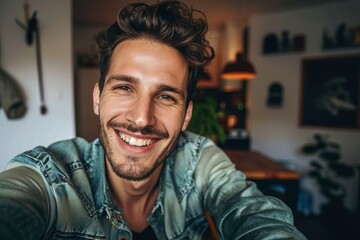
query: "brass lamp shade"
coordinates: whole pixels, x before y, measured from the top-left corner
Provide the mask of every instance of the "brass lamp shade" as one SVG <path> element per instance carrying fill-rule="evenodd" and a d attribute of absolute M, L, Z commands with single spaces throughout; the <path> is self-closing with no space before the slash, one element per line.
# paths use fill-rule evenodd
<path fill-rule="evenodd" d="M 236 62 L 232 62 L 227 64 L 222 72 L 221 77 L 222 79 L 227 80 L 250 80 L 256 77 L 256 73 L 254 67 L 251 63 L 247 61 L 242 53 L 238 53 L 237 56 Z"/>

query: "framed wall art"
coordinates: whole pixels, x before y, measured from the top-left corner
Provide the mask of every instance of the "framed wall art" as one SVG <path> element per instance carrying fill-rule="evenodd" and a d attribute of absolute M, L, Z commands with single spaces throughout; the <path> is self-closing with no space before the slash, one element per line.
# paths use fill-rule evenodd
<path fill-rule="evenodd" d="M 350 55 L 348 56 L 343 56 L 315 58 L 307 58 L 302 60 L 302 87 L 300 103 L 300 126 L 326 127 L 333 128 L 360 129 L 360 111 L 359 107 L 360 103 L 360 55 Z"/>

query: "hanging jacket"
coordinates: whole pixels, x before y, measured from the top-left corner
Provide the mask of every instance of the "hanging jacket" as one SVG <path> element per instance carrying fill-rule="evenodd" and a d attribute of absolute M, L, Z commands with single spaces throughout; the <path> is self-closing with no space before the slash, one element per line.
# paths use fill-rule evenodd
<path fill-rule="evenodd" d="M 25 114 L 27 109 L 25 103 L 25 101 L 20 88 L 14 78 L 13 78 L 0 67 L 0 108 L 4 108 L 3 109 L 8 119 L 17 119 L 23 117 Z"/>

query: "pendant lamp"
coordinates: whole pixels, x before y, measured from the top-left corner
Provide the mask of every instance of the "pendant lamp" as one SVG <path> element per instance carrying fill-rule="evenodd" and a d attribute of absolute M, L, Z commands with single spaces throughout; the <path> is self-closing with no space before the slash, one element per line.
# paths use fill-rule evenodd
<path fill-rule="evenodd" d="M 237 53 L 236 60 L 236 62 L 231 62 L 227 64 L 221 74 L 221 78 L 224 80 L 250 80 L 256 77 L 256 73 L 253 64 L 246 60 L 246 59 L 243 53 Z"/>

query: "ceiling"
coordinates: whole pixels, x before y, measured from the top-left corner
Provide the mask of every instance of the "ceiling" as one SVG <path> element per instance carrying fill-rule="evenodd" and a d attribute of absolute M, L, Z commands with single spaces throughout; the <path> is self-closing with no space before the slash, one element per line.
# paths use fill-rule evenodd
<path fill-rule="evenodd" d="M 246 22 L 252 15 L 280 11 L 288 10 L 336 2 L 351 1 L 349 0 L 183 0 L 183 2 L 187 3 L 195 8 L 204 11 L 209 21 L 210 30 L 211 29 L 219 28 L 229 21 L 234 22 L 238 21 Z M 74 24 L 79 25 L 102 26 L 109 25 L 113 22 L 118 11 L 121 7 L 129 3 L 138 2 L 133 0 L 73 0 L 73 10 Z M 150 3 L 156 2 L 153 0 L 145 0 L 141 2 Z"/>

